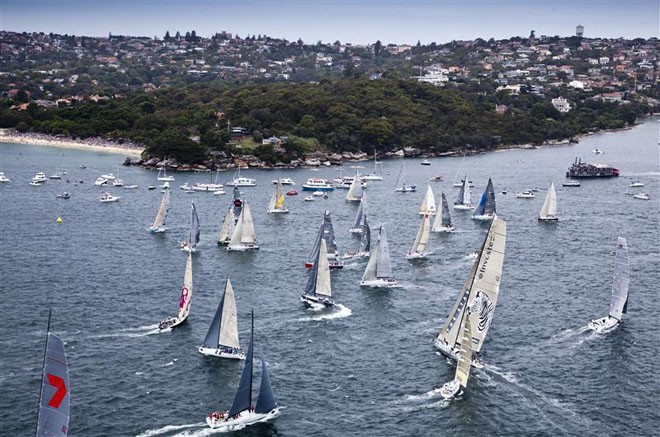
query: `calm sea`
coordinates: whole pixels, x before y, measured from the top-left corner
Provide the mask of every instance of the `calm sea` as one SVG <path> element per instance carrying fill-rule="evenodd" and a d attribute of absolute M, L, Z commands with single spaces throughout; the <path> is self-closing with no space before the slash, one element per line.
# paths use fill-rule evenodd
<path fill-rule="evenodd" d="M 124 156 L 0 143 L 0 168 L 13 182 L 0 185 L 1 283 L 0 352 L 0 428 L 7 437 L 34 434 L 48 309 L 53 308 L 52 330 L 64 339 L 71 372 L 71 436 L 201 436 L 213 434 L 203 422 L 209 411 L 230 407 L 243 364 L 197 354 L 228 276 L 234 285 L 239 315 L 239 331 L 244 347 L 249 335 L 249 311 L 254 308 L 257 349 L 265 351 L 278 404 L 286 407 L 275 423 L 246 428 L 239 435 L 333 436 L 488 435 L 658 435 L 658 394 L 660 243 L 660 122 L 654 117 L 631 130 L 589 136 L 577 144 L 529 150 L 513 150 L 473 156 L 431 159 L 431 167 L 406 159 L 407 179 L 419 187 L 418 193 L 393 193 L 402 160 L 383 161 L 384 180 L 368 185 L 370 224 L 385 224 L 398 288 L 386 290 L 361 289 L 358 285 L 365 263 L 357 263 L 332 273 L 333 289 L 341 306 L 333 313 L 307 311 L 298 299 L 307 279 L 304 264 L 325 209 L 331 211 L 340 252 L 356 249 L 359 241 L 349 234 L 357 206 L 344 201 L 346 191 L 338 190 L 313 202 L 303 202 L 303 194 L 287 198 L 291 214 L 276 217 L 264 213 L 273 189 L 272 178 L 293 177 L 298 187 L 309 177 L 338 178 L 338 168 L 242 172 L 257 179 L 258 187 L 242 189 L 252 209 L 260 250 L 254 253 L 229 253 L 215 244 L 231 195 L 188 194 L 178 188 L 186 182 L 210 182 L 213 173 L 175 174 L 167 233 L 153 236 L 146 231 L 160 204 L 160 190 L 149 191 L 146 186 L 157 183 L 155 172 L 120 166 Z M 482 244 L 487 225 L 469 219 L 469 213 L 451 210 L 457 231 L 451 235 L 432 234 L 430 260 L 411 264 L 404 257 L 415 237 L 420 218 L 416 213 L 429 183 L 438 199 L 444 190 L 451 204 L 457 196 L 454 180 L 465 175 L 474 182 L 475 203 L 491 176 L 495 186 L 498 213 L 509 225 L 499 302 L 484 349 L 486 369 L 473 372 L 466 393 L 459 399 L 444 402 L 436 389 L 454 376 L 455 365 L 434 351 L 433 340 L 456 298 L 474 260 L 468 255 Z M 631 266 L 630 301 L 623 325 L 606 336 L 585 331 L 588 320 L 607 315 L 618 235 L 628 239 Z M 176 243 L 186 237 L 191 200 L 195 202 L 201 221 L 201 244 L 193 260 L 194 294 L 189 322 L 173 332 L 154 334 L 155 323 L 176 312 L 186 257 Z M 565 171 L 576 157 L 619 167 L 620 178 L 583 181 L 580 188 L 562 188 Z M 139 189 L 106 188 L 122 198 L 118 203 L 99 203 L 102 188 L 92 185 L 97 176 L 111 171 Z M 560 221 L 551 225 L 536 219 L 551 180 L 556 184 Z M 64 178 L 34 188 L 27 183 L 38 172 L 68 171 Z M 518 199 L 514 193 L 529 188 L 539 188 L 535 199 Z M 651 201 L 637 200 L 626 192 L 647 191 Z M 69 200 L 55 198 L 62 190 L 72 193 Z M 642 189 L 629 188 L 631 181 L 645 182 Z M 433 175 L 444 175 L 444 182 L 428 182 Z M 373 171 L 373 162 L 363 162 L 364 171 Z"/>

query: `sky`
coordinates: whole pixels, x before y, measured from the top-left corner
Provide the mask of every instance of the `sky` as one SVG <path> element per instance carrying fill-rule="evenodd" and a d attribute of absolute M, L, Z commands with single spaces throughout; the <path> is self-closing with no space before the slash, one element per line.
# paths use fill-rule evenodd
<path fill-rule="evenodd" d="M 167 30 L 172 34 L 194 30 L 198 36 L 208 37 L 223 30 L 238 36 L 262 35 L 294 41 L 300 39 L 309 44 L 339 41 L 343 43 L 368 44 L 378 40 L 385 44 L 447 43 L 453 40 L 506 39 L 516 36 L 528 37 L 533 29 L 537 37 L 543 35 L 568 37 L 575 34 L 577 24 L 584 25 L 584 37 L 624 38 L 628 39 L 660 37 L 660 0 L 415 0 L 409 1 L 377 0 L 255 0 L 251 1 L 235 0 L 0 0 L 0 29 L 19 32 L 40 32 L 87 36 L 130 35 L 162 38 Z"/>

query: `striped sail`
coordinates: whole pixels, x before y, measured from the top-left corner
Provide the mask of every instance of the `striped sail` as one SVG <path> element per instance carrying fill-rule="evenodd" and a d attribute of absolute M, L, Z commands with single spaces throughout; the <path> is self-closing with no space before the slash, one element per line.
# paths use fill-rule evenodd
<path fill-rule="evenodd" d="M 69 372 L 63 343 L 61 339 L 48 331 L 43 368 L 36 437 L 43 437 L 68 436 L 70 412 L 69 379 Z"/>
<path fill-rule="evenodd" d="M 472 356 L 472 333 L 470 317 L 466 317 L 463 326 L 461 346 L 458 362 L 455 375 L 455 379 L 459 381 L 460 385 L 465 388 L 466 387 L 470 372 Z"/>
<path fill-rule="evenodd" d="M 622 314 L 626 313 L 627 308 L 629 285 L 629 263 L 627 243 L 626 239 L 622 237 L 618 237 L 616 254 L 615 259 L 615 269 L 612 290 L 609 315 L 621 321 Z"/>

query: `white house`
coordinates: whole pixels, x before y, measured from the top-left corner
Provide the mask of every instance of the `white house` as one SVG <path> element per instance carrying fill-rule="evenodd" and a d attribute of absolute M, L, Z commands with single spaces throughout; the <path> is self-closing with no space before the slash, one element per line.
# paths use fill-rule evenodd
<path fill-rule="evenodd" d="M 559 97 L 557 98 L 552 98 L 551 102 L 555 109 L 557 109 L 559 112 L 566 113 L 570 111 L 571 107 L 568 101 L 563 97 Z"/>

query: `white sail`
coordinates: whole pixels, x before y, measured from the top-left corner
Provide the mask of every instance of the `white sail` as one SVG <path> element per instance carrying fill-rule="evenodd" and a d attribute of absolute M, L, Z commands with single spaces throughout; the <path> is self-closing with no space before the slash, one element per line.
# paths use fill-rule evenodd
<path fill-rule="evenodd" d="M 615 269 L 612 290 L 609 315 L 621 321 L 622 314 L 626 314 L 629 288 L 629 263 L 627 243 L 626 239 L 622 237 L 618 237 L 615 261 Z"/>
<path fill-rule="evenodd" d="M 267 213 L 284 212 L 289 212 L 285 205 L 285 197 L 280 179 L 278 177 L 275 189 L 268 206 Z"/>
<path fill-rule="evenodd" d="M 437 209 L 437 213 L 431 230 L 435 232 L 449 231 L 453 229 L 451 218 L 448 205 L 445 195 L 443 191 L 440 203 Z"/>
<path fill-rule="evenodd" d="M 244 202 L 241 213 L 234 229 L 228 248 L 230 250 L 234 250 L 256 249 L 256 234 L 254 228 L 250 209 L 247 202 Z"/>
<path fill-rule="evenodd" d="M 470 317 L 466 317 L 463 326 L 462 338 L 460 352 L 458 359 L 458 362 L 455 375 L 455 379 L 459 382 L 462 387 L 466 387 L 470 372 L 472 357 L 472 333 Z"/>
<path fill-rule="evenodd" d="M 463 193 L 462 204 L 465 205 L 470 205 L 471 203 L 471 196 L 472 194 L 471 189 L 466 175 L 465 178 L 463 186 Z"/>
<path fill-rule="evenodd" d="M 356 172 L 356 176 L 352 181 L 345 199 L 350 202 L 358 202 L 361 200 L 363 192 L 362 189 L 362 183 L 360 179 L 359 172 Z"/>
<path fill-rule="evenodd" d="M 226 284 L 224 298 L 224 303 L 222 311 L 222 315 L 221 324 L 219 332 L 218 345 L 221 345 L 234 348 L 240 348 L 239 342 L 236 305 L 233 288 L 229 279 L 228 279 Z"/>
<path fill-rule="evenodd" d="M 428 214 L 423 217 L 421 222 L 417 233 L 416 238 L 408 254 L 410 256 L 422 256 L 426 254 L 428 246 L 430 233 L 430 218 Z"/>
<path fill-rule="evenodd" d="M 219 234 L 218 239 L 218 244 L 227 244 L 230 240 L 234 230 L 235 226 L 234 206 L 233 205 L 229 207 L 224 219 L 223 225 Z"/>
<path fill-rule="evenodd" d="M 542 220 L 557 219 L 557 201 L 555 188 L 552 182 L 547 193 L 542 207 L 538 218 Z"/>
<path fill-rule="evenodd" d="M 190 310 L 193 288 L 192 265 L 192 255 L 190 252 L 187 257 L 184 278 L 184 282 L 181 291 L 181 295 L 179 303 L 179 311 L 177 315 L 177 321 L 181 322 L 188 317 Z"/>
<path fill-rule="evenodd" d="M 429 214 L 431 215 L 436 214 L 436 210 L 435 199 L 433 191 L 430 185 L 428 185 L 426 193 L 423 201 L 420 207 L 419 214 L 422 215 Z"/>
<path fill-rule="evenodd" d="M 364 281 L 372 281 L 378 278 L 376 276 L 377 264 L 377 255 L 379 248 L 378 249 L 379 243 L 378 237 L 377 240 L 373 247 L 366 267 L 361 280 Z"/>
<path fill-rule="evenodd" d="M 506 238 L 506 222 L 498 218 L 494 218 L 479 254 L 473 266 L 453 308 L 440 331 L 438 339 L 447 344 L 451 349 L 460 344 L 459 333 L 468 306 L 471 314 L 472 338 L 472 352 L 479 352 L 491 323 L 498 296 L 504 257 Z"/>
<path fill-rule="evenodd" d="M 163 194 L 159 208 L 155 219 L 150 229 L 153 231 L 159 231 L 165 225 L 169 207 L 170 199 L 170 190 L 165 190 L 164 194 Z"/>
<path fill-rule="evenodd" d="M 320 245 L 318 262 L 317 277 L 315 294 L 331 297 L 332 296 L 330 272 L 327 254 L 327 245 L 324 239 L 320 238 Z"/>

